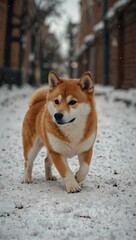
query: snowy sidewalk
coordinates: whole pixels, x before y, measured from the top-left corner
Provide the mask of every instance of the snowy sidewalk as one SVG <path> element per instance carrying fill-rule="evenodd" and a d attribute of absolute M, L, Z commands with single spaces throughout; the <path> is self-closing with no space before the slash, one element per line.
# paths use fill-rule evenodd
<path fill-rule="evenodd" d="M 33 183 L 28 185 L 21 184 L 23 173 L 23 161 L 21 133 L 22 120 L 27 109 L 27 104 L 29 96 L 34 90 L 28 86 L 22 89 L 9 91 L 3 86 L 0 90 L 0 189 L 0 239 L 5 240 L 40 240 L 38 239 L 50 240 L 54 239 L 59 240 L 69 240 L 73 239 L 82 240 L 131 240 L 136 239 L 136 109 L 133 104 L 127 107 L 125 103 L 121 102 L 114 102 L 113 98 L 102 96 L 96 96 L 96 101 L 98 116 L 98 134 L 88 178 L 82 184 L 82 192 L 73 194 L 67 194 L 65 190 L 61 179 L 56 170 L 54 172 L 58 178 L 57 182 L 44 181 L 44 164 L 43 162 L 46 151 L 42 149 L 34 164 L 33 179 Z M 72 170 L 76 171 L 78 164 L 76 157 L 70 160 Z"/>

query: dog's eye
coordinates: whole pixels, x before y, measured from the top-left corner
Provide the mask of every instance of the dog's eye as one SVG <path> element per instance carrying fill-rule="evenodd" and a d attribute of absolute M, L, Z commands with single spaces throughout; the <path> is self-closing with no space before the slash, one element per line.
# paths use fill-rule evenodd
<path fill-rule="evenodd" d="M 59 100 L 57 99 L 55 99 L 54 102 L 55 104 L 59 104 Z"/>
<path fill-rule="evenodd" d="M 69 105 L 73 105 L 77 103 L 77 101 L 75 100 L 71 100 L 69 103 Z"/>

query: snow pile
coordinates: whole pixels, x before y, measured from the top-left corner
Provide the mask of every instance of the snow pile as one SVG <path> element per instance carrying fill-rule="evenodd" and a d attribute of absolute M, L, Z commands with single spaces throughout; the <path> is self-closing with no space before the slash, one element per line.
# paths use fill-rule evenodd
<path fill-rule="evenodd" d="M 114 90 L 114 87 L 110 86 L 103 86 L 99 84 L 96 84 L 95 87 L 95 95 L 106 95 L 108 98 L 109 94 L 110 96 L 111 94 Z"/>
<path fill-rule="evenodd" d="M 87 35 L 84 39 L 85 44 L 93 43 L 95 38 L 95 36 L 92 32 L 91 34 Z"/>
<path fill-rule="evenodd" d="M 122 9 L 124 7 L 132 1 L 133 0 L 120 0 L 115 3 L 113 5 L 107 12 L 105 16 L 105 20 L 106 18 L 107 20 L 113 18 L 111 17 L 115 17 L 114 16 L 118 10 Z"/>
<path fill-rule="evenodd" d="M 116 101 L 122 101 L 129 105 L 131 104 L 135 106 L 136 106 L 136 89 L 130 89 L 128 90 L 116 90 L 113 95 L 113 99 Z"/>
<path fill-rule="evenodd" d="M 131 2 L 133 0 L 121 0 L 117 1 L 114 5 L 115 10 L 119 9 L 125 6 Z"/>
<path fill-rule="evenodd" d="M 58 179 L 57 182 L 45 181 L 44 172 L 44 165 L 43 161 L 46 155 L 45 149 L 42 149 L 34 163 L 33 180 L 33 184 L 21 184 L 23 173 L 23 160 L 21 131 L 24 115 L 28 108 L 28 102 L 30 95 L 34 90 L 29 87 L 25 87 L 22 89 L 13 88 L 10 92 L 4 86 L 0 90 L 0 138 L 1 140 L 0 149 L 0 224 L 1 228 L 0 233 L 0 239 L 5 240 L 23 240 L 21 239 L 32 240 L 52 239 L 59 240 L 70 240 L 74 239 L 79 240 L 99 240 L 97 239 L 109 240 L 118 239 L 131 240 L 136 238 L 136 163 L 135 159 L 136 153 L 136 124 L 135 126 L 136 114 L 135 109 L 132 105 L 128 108 L 123 102 L 114 102 L 111 97 L 114 93 L 113 89 L 109 89 L 109 98 L 101 95 L 96 95 L 96 104 L 98 115 L 98 132 L 94 150 L 93 157 L 88 176 L 82 184 L 82 192 L 73 194 L 67 194 L 62 181 L 55 168 L 53 170 Z M 78 167 L 77 156 L 69 160 L 71 168 L 75 173 Z M 135 96 L 135 91 L 130 90 L 131 94 Z M 97 91 L 100 90 L 100 86 L 96 86 Z M 107 95 L 108 90 L 105 91 Z"/>
<path fill-rule="evenodd" d="M 104 27 L 104 23 L 105 22 L 101 21 L 100 22 L 96 24 L 93 28 L 93 31 L 96 32 L 102 30 Z"/>
<path fill-rule="evenodd" d="M 115 8 L 113 7 L 111 7 L 107 12 L 105 16 L 105 20 L 106 18 L 107 20 L 113 18 L 115 14 Z"/>
<path fill-rule="evenodd" d="M 16 99 L 24 97 L 22 98 L 24 98 L 31 94 L 33 94 L 31 93 L 35 90 L 29 85 L 27 84 L 25 85 L 21 88 L 16 87 L 18 86 L 12 85 L 12 90 L 10 90 L 8 89 L 8 85 L 3 85 L 0 89 L 0 104 L 3 105 L 8 104 L 9 101 L 11 101 L 11 99 L 15 101 L 16 101 Z"/>
<path fill-rule="evenodd" d="M 90 34 L 86 36 L 85 37 L 83 41 L 84 42 L 80 47 L 76 53 L 76 56 L 77 58 L 82 55 L 85 50 L 87 49 L 87 45 L 94 42 L 95 37 L 95 33 L 102 30 L 104 27 L 104 22 L 102 21 L 100 22 L 93 27 L 93 32 Z"/>
<path fill-rule="evenodd" d="M 95 95 L 104 95 L 106 98 L 111 99 L 114 101 L 121 101 L 127 104 L 127 105 L 131 105 L 136 106 L 136 89 L 122 90 L 119 89 L 115 90 L 114 87 L 110 86 L 104 86 L 97 84 L 95 86 Z"/>

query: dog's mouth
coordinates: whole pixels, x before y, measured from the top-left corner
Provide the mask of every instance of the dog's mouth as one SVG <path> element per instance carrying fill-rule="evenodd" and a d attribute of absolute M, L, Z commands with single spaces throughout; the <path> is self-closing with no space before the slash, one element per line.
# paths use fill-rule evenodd
<path fill-rule="evenodd" d="M 71 121 L 65 122 L 63 120 L 57 121 L 56 119 L 56 123 L 59 125 L 61 125 L 68 124 L 74 122 L 76 118 L 72 118 L 74 119 L 69 120 Z"/>

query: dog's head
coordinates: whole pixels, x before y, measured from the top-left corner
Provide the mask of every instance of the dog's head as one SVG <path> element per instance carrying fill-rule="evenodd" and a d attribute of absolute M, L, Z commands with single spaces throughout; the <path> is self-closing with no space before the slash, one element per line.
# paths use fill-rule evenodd
<path fill-rule="evenodd" d="M 94 83 L 91 75 L 90 72 L 85 72 L 81 78 L 79 79 L 65 79 L 59 78 L 55 72 L 54 71 L 50 71 L 48 79 L 49 84 L 48 105 L 48 110 L 53 120 L 58 126 L 62 126 L 67 124 L 71 124 L 79 121 L 83 118 L 87 117 L 90 112 L 91 112 L 93 107 L 94 107 L 94 100 L 93 102 L 94 94 Z"/>

